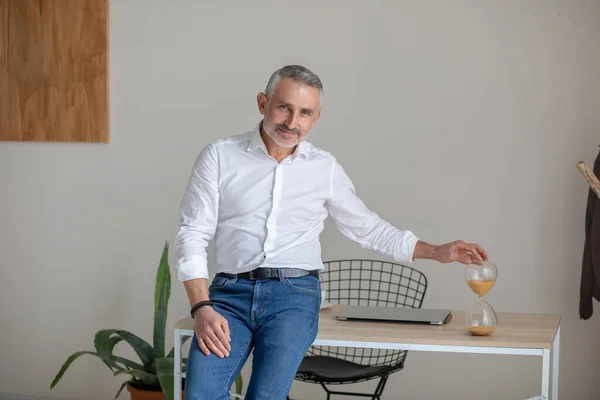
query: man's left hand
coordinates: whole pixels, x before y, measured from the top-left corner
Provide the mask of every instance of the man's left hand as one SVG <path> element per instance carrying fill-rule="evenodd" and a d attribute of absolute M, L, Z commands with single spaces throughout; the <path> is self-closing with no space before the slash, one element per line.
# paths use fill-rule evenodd
<path fill-rule="evenodd" d="M 475 243 L 468 243 L 458 240 L 453 242 L 438 246 L 434 252 L 434 259 L 441 263 L 459 262 L 463 264 L 468 264 L 486 261 L 488 260 L 488 255 L 482 247 Z"/>
<path fill-rule="evenodd" d="M 478 263 L 489 260 L 486 252 L 482 247 L 475 243 L 468 243 L 461 240 L 457 240 L 446 244 L 435 246 L 429 244 L 421 241 L 418 242 L 415 251 L 414 258 L 432 259 L 441 263 L 459 262 L 466 265 L 474 263 Z"/>

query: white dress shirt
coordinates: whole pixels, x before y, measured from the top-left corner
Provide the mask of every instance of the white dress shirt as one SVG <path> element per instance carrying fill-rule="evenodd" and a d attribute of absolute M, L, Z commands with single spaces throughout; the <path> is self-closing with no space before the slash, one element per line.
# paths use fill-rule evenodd
<path fill-rule="evenodd" d="M 306 141 L 301 142 L 296 148 L 295 152 L 279 163 L 269 156 L 261 136 L 259 123 L 254 130 L 208 144 L 200 153 L 193 168 L 181 206 L 181 216 L 176 233 L 177 270 L 179 281 L 209 277 L 206 246 L 214 236 L 216 261 L 213 272 L 242 273 L 261 267 L 315 269 L 323 269 L 319 236 L 323 229 L 326 217 L 330 214 L 335 225 L 343 234 L 363 247 L 405 263 L 412 263 L 414 249 L 418 239 L 411 231 L 398 229 L 382 219 L 367 207 L 355 193 L 353 184 L 335 157 Z"/>

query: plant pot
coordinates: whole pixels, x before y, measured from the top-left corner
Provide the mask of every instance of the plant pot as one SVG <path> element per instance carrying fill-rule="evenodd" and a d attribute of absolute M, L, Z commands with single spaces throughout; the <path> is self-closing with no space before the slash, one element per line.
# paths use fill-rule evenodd
<path fill-rule="evenodd" d="M 131 400 L 166 400 L 164 394 L 160 391 L 151 391 L 138 389 L 128 384 L 127 389 L 130 394 Z M 184 399 L 184 394 L 182 389 L 182 394 L 181 398 Z"/>

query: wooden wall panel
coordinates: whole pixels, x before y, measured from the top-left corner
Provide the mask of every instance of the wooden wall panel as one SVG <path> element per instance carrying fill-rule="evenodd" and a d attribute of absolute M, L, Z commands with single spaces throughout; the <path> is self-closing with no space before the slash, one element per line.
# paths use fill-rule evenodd
<path fill-rule="evenodd" d="M 80 142 L 109 142 L 108 90 L 108 0 L 0 0 L 0 140 L 23 141 Z"/>

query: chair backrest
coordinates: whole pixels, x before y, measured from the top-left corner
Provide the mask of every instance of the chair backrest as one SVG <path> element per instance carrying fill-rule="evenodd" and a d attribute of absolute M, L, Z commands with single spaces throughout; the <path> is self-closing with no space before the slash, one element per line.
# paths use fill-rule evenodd
<path fill-rule="evenodd" d="M 322 289 L 327 290 L 326 301 L 336 304 L 374 306 L 379 307 L 403 307 L 420 308 L 427 289 L 427 279 L 423 273 L 411 267 L 396 263 L 376 260 L 356 259 L 354 260 L 336 260 L 324 262 L 325 268 L 322 273 Z M 384 365 L 394 365 L 403 361 L 407 351 L 352 348 L 344 348 L 320 346 L 311 346 L 306 355 L 336 357 L 359 364 L 375 366 Z"/>

